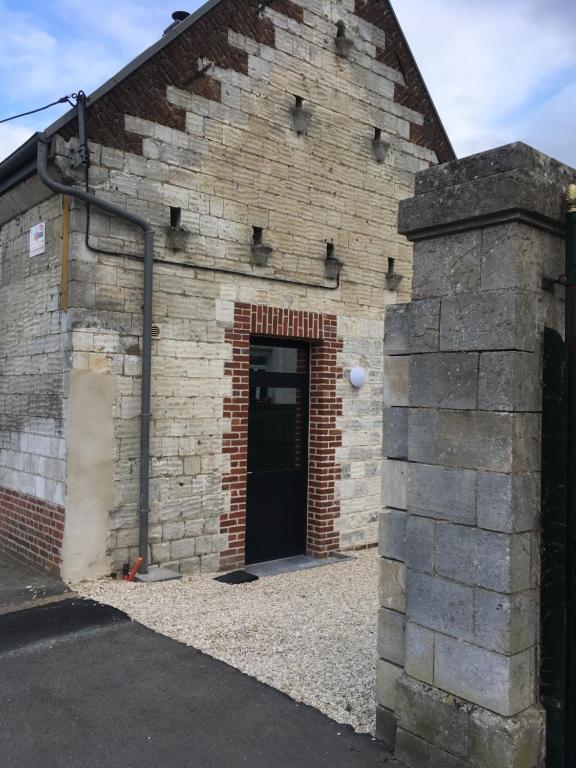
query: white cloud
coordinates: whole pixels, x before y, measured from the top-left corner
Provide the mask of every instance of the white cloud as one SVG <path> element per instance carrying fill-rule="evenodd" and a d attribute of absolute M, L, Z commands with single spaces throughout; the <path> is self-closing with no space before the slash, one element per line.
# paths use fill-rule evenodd
<path fill-rule="evenodd" d="M 521 138 L 516 132 L 521 125 L 524 134 L 541 147 L 560 146 L 558 142 L 550 140 L 550 134 L 555 131 L 545 120 L 546 109 L 540 103 L 554 99 L 562 81 L 576 83 L 576 64 L 574 58 L 576 39 L 576 13 L 573 6 L 562 0 L 486 0 L 482 3 L 458 0 L 438 0 L 432 4 L 417 0 L 396 0 L 395 8 L 443 121 L 459 155 L 480 151 Z M 576 151 L 569 149 L 560 159 L 576 163 Z M 565 109 L 566 128 L 575 109 L 573 103 Z"/>
<path fill-rule="evenodd" d="M 12 11 L 0 0 L 0 118 L 37 108 L 81 89 L 89 93 L 126 65 L 131 59 L 160 37 L 164 28 L 170 23 L 172 3 L 147 0 L 143 2 L 103 0 L 97 3 L 87 3 L 83 0 L 59 0 L 44 7 L 41 13 L 34 13 L 23 5 Z M 43 130 L 69 107 L 65 105 L 0 126 L 0 159 L 8 155 L 35 130 Z"/>
<path fill-rule="evenodd" d="M 548 100 L 540 106 L 522 123 L 517 125 L 513 130 L 519 139 L 552 156 L 576 168 L 576 82 L 572 82 L 552 98 Z"/>
<path fill-rule="evenodd" d="M 0 125 L 0 159 L 9 155 L 28 139 L 34 133 L 34 129 L 31 129 L 23 125 L 19 125 L 8 123 Z"/>

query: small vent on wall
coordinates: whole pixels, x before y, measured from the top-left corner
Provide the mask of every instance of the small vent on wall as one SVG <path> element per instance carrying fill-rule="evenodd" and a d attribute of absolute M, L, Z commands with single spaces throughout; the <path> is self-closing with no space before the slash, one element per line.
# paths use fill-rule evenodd
<path fill-rule="evenodd" d="M 346 36 L 346 25 L 344 21 L 341 20 L 337 22 L 337 32 L 335 40 L 337 55 L 344 58 L 347 58 L 354 46 L 353 40 Z"/>
<path fill-rule="evenodd" d="M 151 329 L 151 335 L 153 339 L 159 339 L 161 336 L 161 326 L 158 324 L 152 324 Z"/>
<path fill-rule="evenodd" d="M 311 121 L 312 115 L 311 111 L 304 107 L 304 101 L 302 96 L 296 95 L 294 104 L 291 110 L 293 119 L 293 128 L 298 135 L 302 135 L 306 133 Z"/>
<path fill-rule="evenodd" d="M 394 258 L 388 258 L 387 261 L 388 266 L 387 271 L 385 274 L 385 282 L 387 290 L 397 290 L 400 284 L 404 278 L 404 276 L 396 271 L 396 264 Z"/>

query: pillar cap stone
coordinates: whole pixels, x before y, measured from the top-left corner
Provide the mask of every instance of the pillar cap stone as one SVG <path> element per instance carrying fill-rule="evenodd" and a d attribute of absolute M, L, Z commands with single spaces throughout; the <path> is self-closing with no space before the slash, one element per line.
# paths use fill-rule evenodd
<path fill-rule="evenodd" d="M 562 235 L 564 215 L 563 194 L 576 176 L 576 171 L 524 144 L 519 142 L 419 172 L 416 178 L 415 197 L 401 202 L 398 231 L 412 240 L 434 237 L 447 232 L 471 229 L 514 221 L 520 221 Z"/>

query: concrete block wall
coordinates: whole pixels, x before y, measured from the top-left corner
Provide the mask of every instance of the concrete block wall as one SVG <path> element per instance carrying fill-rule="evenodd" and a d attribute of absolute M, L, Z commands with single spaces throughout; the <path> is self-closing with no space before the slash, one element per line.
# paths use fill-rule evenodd
<path fill-rule="evenodd" d="M 403 649 L 387 618 L 380 623 L 379 650 L 384 670 L 379 680 L 379 735 L 390 743 L 395 729 L 396 756 L 413 768 L 448 766 L 483 768 L 537 768 L 543 765 L 545 717 L 539 703 L 540 470 L 541 466 L 542 355 L 544 327 L 563 332 L 563 289 L 543 290 L 543 276 L 556 278 L 563 273 L 562 194 L 575 172 L 519 143 L 418 174 L 415 197 L 401 205 L 399 229 L 414 242 L 413 303 L 387 309 L 384 344 L 387 370 L 408 369 L 401 395 L 394 398 L 387 417 L 398 431 L 385 448 L 386 455 L 405 460 L 406 484 L 398 496 L 405 500 L 404 511 L 381 513 L 382 573 L 387 572 L 391 550 L 407 569 Z"/>
<path fill-rule="evenodd" d="M 91 143 L 90 182 L 96 193 L 146 217 L 155 226 L 158 260 L 155 284 L 154 322 L 161 328 L 153 349 L 151 561 L 188 571 L 217 569 L 228 543 L 218 521 L 230 509 L 230 494 L 222 491 L 222 478 L 230 472 L 230 457 L 222 453 L 222 437 L 231 430 L 222 405 L 233 389 L 223 370 L 234 354 L 224 335 L 232 327 L 236 302 L 335 315 L 343 348 L 337 360 L 345 375 L 336 385 L 343 409 L 337 425 L 343 436 L 336 453 L 342 477 L 336 482 L 341 514 L 336 522 L 342 549 L 376 544 L 382 469 L 383 318 L 385 306 L 409 297 L 412 248 L 394 229 L 399 201 L 413 193 L 414 173 L 437 162 L 437 153 L 412 134 L 429 119 L 397 97 L 405 83 L 401 71 L 381 61 L 388 44 L 383 28 L 369 20 L 370 2 L 299 0 L 265 8 L 259 17 L 239 19 L 236 4 L 221 3 L 230 13 L 218 17 L 218 43 L 197 58 L 211 41 L 194 39 L 197 71 L 210 67 L 192 86 L 164 82 L 159 92 L 172 114 L 184 117 L 179 129 L 165 124 L 166 114 L 134 116 L 120 100 L 108 108 L 120 111 L 122 126 L 113 138 L 100 129 L 98 115 L 88 114 Z M 73 370 L 114 377 L 115 501 L 109 512 L 107 558 L 112 569 L 134 559 L 138 537 L 138 425 L 142 276 L 139 261 L 100 254 L 85 248 L 86 211 L 75 205 L 72 218 L 71 312 Z M 93 247 L 136 255 L 141 247 L 137 232 L 92 210 L 89 239 Z M 268 267 L 253 267 L 249 260 L 254 227 L 263 228 L 263 242 L 273 248 Z M 344 264 L 339 290 L 323 274 L 328 241 Z M 355 47 L 347 60 L 335 55 L 336 22 L 342 18 Z M 312 114 L 307 133 L 295 133 L 292 110 L 298 94 Z M 369 381 L 361 391 L 353 391 L 345 373 L 358 364 L 367 369 Z M 391 146 L 385 162 L 378 163 L 372 152 L 375 126 Z M 397 290 L 387 290 L 388 258 L 405 277 Z M 60 138 L 56 160 L 70 176 L 67 143 Z M 170 208 L 180 209 L 180 230 L 170 230 Z M 144 88 L 141 109 L 149 103 L 148 92 L 134 74 L 133 89 Z M 213 267 L 242 272 L 238 275 L 205 271 Z"/>

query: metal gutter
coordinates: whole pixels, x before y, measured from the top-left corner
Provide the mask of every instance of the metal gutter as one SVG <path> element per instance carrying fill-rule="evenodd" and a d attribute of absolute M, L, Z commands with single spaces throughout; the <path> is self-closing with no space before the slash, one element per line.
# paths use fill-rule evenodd
<path fill-rule="evenodd" d="M 41 134 L 37 132 L 32 136 L 22 145 L 0 163 L 0 195 L 4 194 L 14 187 L 34 175 L 36 171 L 36 147 L 38 139 Z"/>
<path fill-rule="evenodd" d="M 8 177 L 5 181 L 0 182 L 0 197 L 20 184 L 26 181 L 36 174 L 36 160 L 31 160 L 31 161 L 22 166 Z"/>
<path fill-rule="evenodd" d="M 37 172 L 40 179 L 49 189 L 58 194 L 69 195 L 89 205 L 96 207 L 113 216 L 121 218 L 142 229 L 144 234 L 144 293 L 142 358 L 140 457 L 139 516 L 140 533 L 139 540 L 139 551 L 142 562 L 139 572 L 146 574 L 148 570 L 149 485 L 150 481 L 150 418 L 151 378 L 152 323 L 153 278 L 154 258 L 154 234 L 150 224 L 141 217 L 78 188 L 60 183 L 51 177 L 48 171 L 49 137 L 39 136 L 37 142 Z"/>
<path fill-rule="evenodd" d="M 221 2 L 221 0 L 209 0 L 207 2 L 139 55 L 87 97 L 86 106 L 90 106 L 110 91 L 195 23 Z M 24 162 L 33 160 L 35 169 L 36 146 L 41 135 L 49 139 L 76 117 L 76 106 L 55 121 L 42 133 L 36 133 L 11 155 L 0 163 L 0 195 L 8 191 L 18 184 L 33 175 L 29 167 L 23 175 L 20 168 Z"/>

